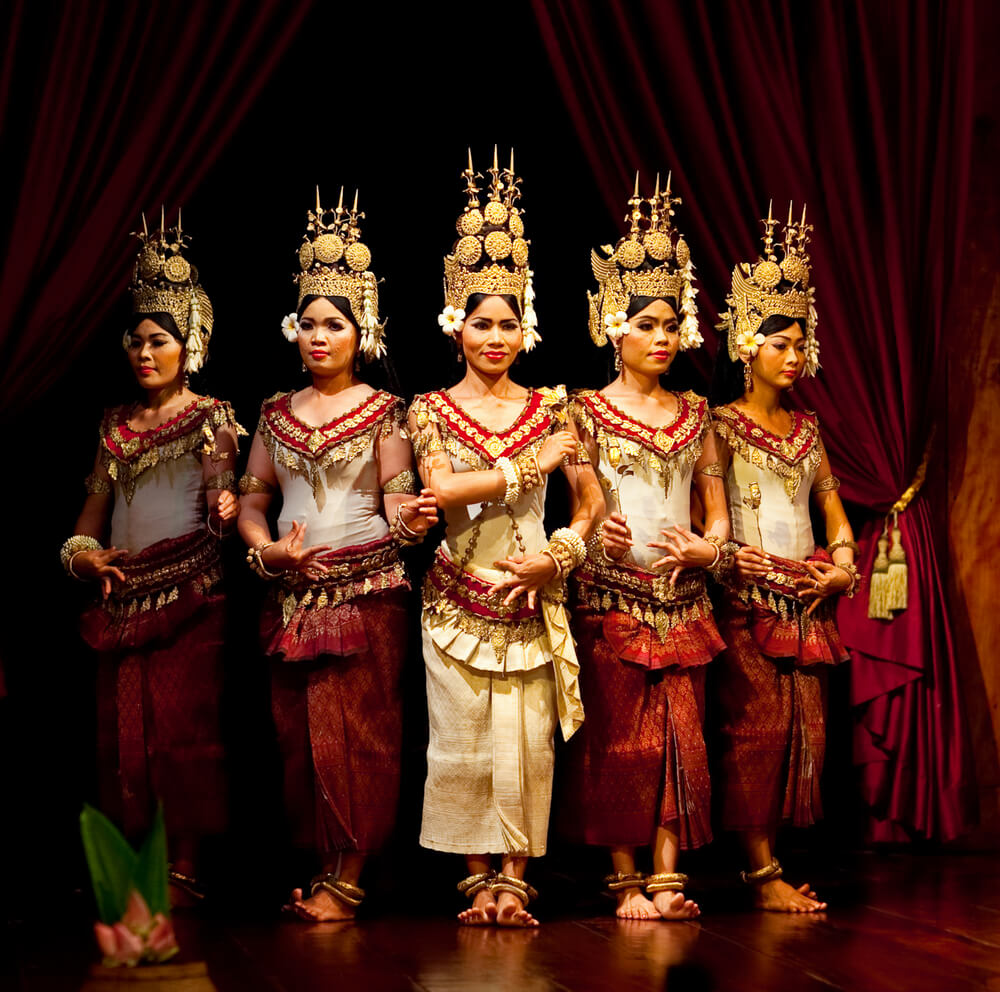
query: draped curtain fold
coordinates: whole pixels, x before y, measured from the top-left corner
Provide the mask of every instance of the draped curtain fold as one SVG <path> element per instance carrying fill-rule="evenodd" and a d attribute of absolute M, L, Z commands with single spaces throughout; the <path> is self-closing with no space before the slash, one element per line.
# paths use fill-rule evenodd
<path fill-rule="evenodd" d="M 685 198 L 676 220 L 692 247 L 702 286 L 699 303 L 705 322 L 716 319 L 735 262 L 758 256 L 760 224 L 772 196 L 779 217 L 789 201 L 809 202 L 823 372 L 796 392 L 820 414 L 826 444 L 847 499 L 871 512 L 860 534 L 862 572 L 870 574 L 883 515 L 912 481 L 934 422 L 933 392 L 952 285 L 960 256 L 971 153 L 973 21 L 971 0 L 875 3 L 732 0 L 532 0 L 556 81 L 605 201 L 617 223 L 638 166 L 651 187 L 652 171 L 673 168 L 674 190 Z M 839 620 L 851 654 L 856 762 L 872 840 L 958 836 L 976 819 L 973 772 L 929 506 L 919 494 L 899 521 L 910 570 L 909 608 L 891 621 L 868 620 L 864 593 L 840 606 Z"/>
<path fill-rule="evenodd" d="M 306 0 L 220 0 L 214 3 L 179 4 L 166 0 L 121 4 L 84 0 L 56 6 L 13 0 L 0 14 L 7 40 L 0 76 L 0 141 L 7 150 L 20 149 L 24 163 L 0 226 L 7 234 L 0 262 L 0 418 L 40 397 L 69 367 L 86 342 L 85 329 L 98 327 L 120 296 L 135 249 L 123 233 L 137 228 L 139 213 L 163 202 L 174 208 L 190 195 L 250 109 L 304 20 L 310 6 Z M 16 39 L 42 34 L 47 45 L 15 45 Z"/>

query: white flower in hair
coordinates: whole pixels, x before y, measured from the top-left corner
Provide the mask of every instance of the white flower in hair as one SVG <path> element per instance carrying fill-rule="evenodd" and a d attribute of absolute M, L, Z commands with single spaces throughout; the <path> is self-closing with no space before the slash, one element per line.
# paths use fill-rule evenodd
<path fill-rule="evenodd" d="M 608 338 L 616 343 L 620 341 L 623 336 L 629 333 L 630 328 L 626 311 L 619 311 L 613 314 L 607 314 L 605 317 L 605 332 Z"/>
<path fill-rule="evenodd" d="M 463 329 L 465 316 L 465 311 L 462 309 L 457 309 L 449 304 L 438 317 L 438 321 L 443 333 L 453 338 L 459 332 Z"/>
<path fill-rule="evenodd" d="M 281 328 L 283 336 L 290 342 L 296 341 L 300 327 L 297 314 L 293 312 L 287 315 L 282 321 Z"/>
<path fill-rule="evenodd" d="M 759 332 L 755 333 L 748 329 L 737 334 L 736 339 L 737 346 L 740 357 L 746 360 L 752 360 L 766 340 L 763 334 Z"/>

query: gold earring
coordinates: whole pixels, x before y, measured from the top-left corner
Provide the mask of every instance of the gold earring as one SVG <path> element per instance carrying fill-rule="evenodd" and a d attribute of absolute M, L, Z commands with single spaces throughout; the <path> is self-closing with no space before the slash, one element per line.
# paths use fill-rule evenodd
<path fill-rule="evenodd" d="M 614 367 L 617 372 L 621 372 L 623 366 L 622 363 L 621 353 L 619 349 L 615 347 L 614 354 Z"/>
<path fill-rule="evenodd" d="M 744 368 L 743 372 L 744 378 L 745 392 L 749 393 L 753 391 L 753 378 L 751 368 L 749 362 L 744 362 Z"/>

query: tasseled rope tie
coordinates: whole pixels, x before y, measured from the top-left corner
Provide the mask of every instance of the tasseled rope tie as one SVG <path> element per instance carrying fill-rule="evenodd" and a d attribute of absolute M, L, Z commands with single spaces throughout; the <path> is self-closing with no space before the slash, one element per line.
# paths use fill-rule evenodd
<path fill-rule="evenodd" d="M 898 522 L 899 515 L 905 511 L 920 490 L 925 480 L 934 434 L 932 430 L 921 462 L 912 482 L 890 509 L 885 519 L 883 529 L 877 543 L 878 553 L 874 561 L 869 584 L 868 617 L 892 620 L 895 613 L 907 609 L 908 599 L 908 567 Z"/>

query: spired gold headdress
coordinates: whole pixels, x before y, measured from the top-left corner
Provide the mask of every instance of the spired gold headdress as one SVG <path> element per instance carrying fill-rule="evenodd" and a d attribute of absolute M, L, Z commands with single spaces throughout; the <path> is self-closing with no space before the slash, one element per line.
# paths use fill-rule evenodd
<path fill-rule="evenodd" d="M 523 238 L 524 226 L 520 210 L 516 205 L 520 195 L 512 151 L 509 167 L 502 170 L 498 167 L 495 146 L 487 203 L 482 206 L 475 180 L 483 177 L 474 171 L 470 150 L 467 170 L 463 171 L 469 201 L 457 222 L 459 237 L 451 253 L 444 258 L 445 292 L 445 307 L 438 319 L 444 333 L 453 336 L 462 329 L 468 297 L 475 293 L 514 296 L 520 309 L 523 332 L 522 349 L 529 352 L 541 339 L 537 331 L 532 273 L 528 266 L 529 242 Z"/>
<path fill-rule="evenodd" d="M 790 202 L 788 217 L 780 243 L 775 238 L 775 229 L 779 222 L 773 218 L 772 203 L 766 220 L 762 220 L 765 230 L 763 237 L 764 255 L 754 263 L 740 263 L 733 269 L 731 291 L 726 300 L 728 308 L 718 328 L 728 333 L 728 349 L 731 360 L 750 362 L 765 339 L 758 331 L 767 317 L 778 314 L 803 322 L 806 339 L 806 360 L 804 375 L 814 376 L 819 368 L 819 346 L 815 331 L 818 321 L 815 305 L 815 288 L 810 285 L 810 259 L 807 249 L 812 225 L 806 224 L 806 209 L 804 204 L 800 222 L 793 222 L 793 208 Z M 792 285 L 783 288 L 778 287 L 783 280 Z"/>
<path fill-rule="evenodd" d="M 591 254 L 592 269 L 599 286 L 596 294 L 588 293 L 590 334 L 595 343 L 602 347 L 610 337 L 616 344 L 627 331 L 626 314 L 631 299 L 638 296 L 674 298 L 680 309 L 680 348 L 687 349 L 698 347 L 704 341 L 698 329 L 693 268 L 687 243 L 672 224 L 673 207 L 681 203 L 681 198 L 671 196 L 669 174 L 665 191 L 661 193 L 658 175 L 653 196 L 647 200 L 639 197 L 639 178 L 637 172 L 634 192 L 628 203 L 630 209 L 624 220 L 630 224 L 629 230 L 616 246 L 605 245 L 601 248 L 610 257 L 602 258 L 595 249 Z"/>
<path fill-rule="evenodd" d="M 343 187 L 336 209 L 322 208 L 318 185 L 315 210 L 308 210 L 306 232 L 297 253 L 301 270 L 294 278 L 298 284 L 298 307 L 307 295 L 344 297 L 349 303 L 355 318 L 359 322 L 360 350 L 369 361 L 386 354 L 384 338 L 385 322 L 379 322 L 377 279 L 370 270 L 371 252 L 360 240 L 360 221 L 366 216 L 358 210 L 358 195 L 356 191 L 352 208 L 348 210 L 343 207 Z M 282 321 L 282 330 L 288 340 L 295 341 L 298 331 L 297 313 L 291 313 Z"/>
<path fill-rule="evenodd" d="M 184 341 L 185 349 L 184 373 L 195 373 L 201 368 L 208 356 L 208 345 L 214 322 L 212 305 L 207 294 L 199 283 L 198 271 L 182 255 L 189 239 L 182 231 L 180 209 L 175 229 L 166 229 L 164 221 L 164 212 L 161 207 L 161 223 L 159 231 L 149 232 L 144 214 L 142 218 L 143 231 L 135 233 L 142 245 L 135 264 L 130 285 L 134 314 L 170 313 Z M 126 334 L 122 344 L 128 348 L 130 335 Z"/>

